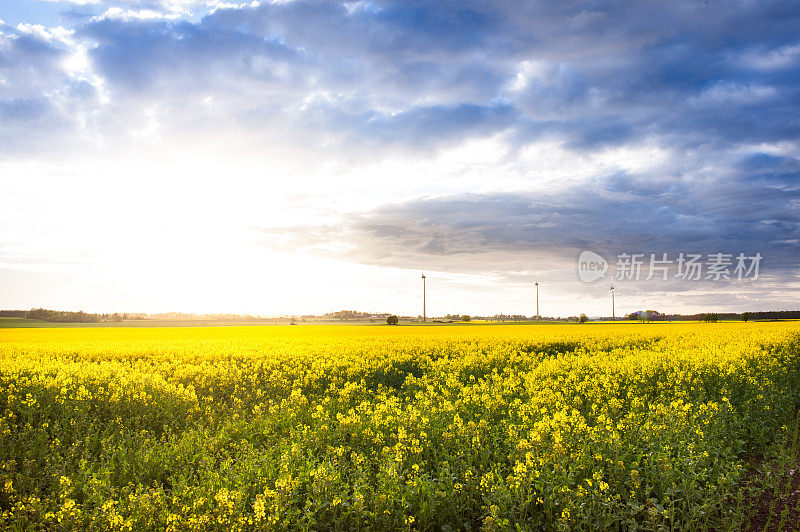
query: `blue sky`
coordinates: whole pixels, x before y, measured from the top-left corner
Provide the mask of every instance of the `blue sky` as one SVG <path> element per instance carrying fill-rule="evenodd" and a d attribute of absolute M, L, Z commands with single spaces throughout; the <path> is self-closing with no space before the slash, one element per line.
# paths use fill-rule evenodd
<path fill-rule="evenodd" d="M 3 308 L 49 307 L 91 310 L 250 312 L 260 314 L 322 312 L 342 307 L 418 314 L 420 268 L 429 272 L 431 313 L 533 313 L 531 281 L 540 276 L 546 315 L 609 314 L 608 290 L 619 254 L 763 255 L 759 279 L 687 281 L 679 278 L 617 281 L 617 302 L 623 312 L 646 307 L 672 311 L 797 309 L 800 237 L 800 6 L 795 2 L 352 2 L 62 1 L 4 1 L 0 6 L 0 290 Z M 596 251 L 611 263 L 608 278 L 583 284 L 577 276 L 577 256 L 584 250 Z"/>

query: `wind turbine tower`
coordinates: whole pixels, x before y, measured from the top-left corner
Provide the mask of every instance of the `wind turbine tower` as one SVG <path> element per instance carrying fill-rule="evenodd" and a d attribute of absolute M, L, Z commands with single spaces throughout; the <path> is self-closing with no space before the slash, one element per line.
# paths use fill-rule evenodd
<path fill-rule="evenodd" d="M 612 297 L 612 321 L 615 321 L 615 288 L 612 284 L 610 289 Z"/>
<path fill-rule="evenodd" d="M 423 283 L 423 323 L 427 322 L 426 321 L 426 276 L 423 271 L 421 276 Z"/>
<path fill-rule="evenodd" d="M 537 279 L 534 284 L 536 288 L 536 310 L 537 310 L 536 314 L 537 322 L 540 321 L 539 302 L 539 288 L 538 277 L 537 275 Z"/>

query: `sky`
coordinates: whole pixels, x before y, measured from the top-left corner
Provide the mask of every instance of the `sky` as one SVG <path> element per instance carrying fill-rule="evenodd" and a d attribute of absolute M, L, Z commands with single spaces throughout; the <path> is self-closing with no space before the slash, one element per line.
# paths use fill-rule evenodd
<path fill-rule="evenodd" d="M 93 312 L 224 312 L 266 315 L 321 313 L 342 309 L 421 315 L 423 269 L 427 277 L 427 314 L 536 314 L 536 279 L 543 316 L 610 316 L 613 284 L 617 316 L 640 309 L 682 312 L 800 309 L 800 5 L 795 1 L 562 2 L 391 1 L 311 2 L 300 0 L 243 3 L 197 0 L 1 0 L 0 5 L 0 309 L 47 308 Z"/>

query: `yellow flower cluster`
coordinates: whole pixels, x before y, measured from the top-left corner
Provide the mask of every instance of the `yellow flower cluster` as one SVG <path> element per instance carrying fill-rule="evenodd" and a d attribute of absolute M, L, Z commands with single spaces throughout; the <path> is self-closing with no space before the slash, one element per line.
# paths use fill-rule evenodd
<path fill-rule="evenodd" d="M 800 398 L 800 324 L 768 323 L 394 327 L 347 326 L 165 328 L 0 329 L 0 529 L 176 530 L 369 529 L 513 528 L 554 530 L 576 528 L 731 528 L 736 522 L 729 500 L 740 479 L 745 457 L 764 449 L 785 424 Z"/>

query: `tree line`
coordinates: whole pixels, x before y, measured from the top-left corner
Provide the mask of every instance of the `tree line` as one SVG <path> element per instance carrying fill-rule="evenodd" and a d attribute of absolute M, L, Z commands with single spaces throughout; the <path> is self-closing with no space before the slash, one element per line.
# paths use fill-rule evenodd
<path fill-rule="evenodd" d="M 630 313 L 623 318 L 627 320 L 650 321 L 695 321 L 714 322 L 724 320 L 731 321 L 735 320 L 750 321 L 758 321 L 781 320 L 800 319 L 800 311 L 761 311 L 737 313 L 701 313 L 688 315 L 674 314 L 665 314 L 652 310 L 648 310 Z"/>
<path fill-rule="evenodd" d="M 51 322 L 66 323 L 95 323 L 104 321 L 111 322 L 120 322 L 126 319 L 127 315 L 122 313 L 106 314 L 102 314 L 86 313 L 82 311 L 60 311 L 38 308 L 25 311 L 25 318 L 28 319 L 42 320 Z"/>

